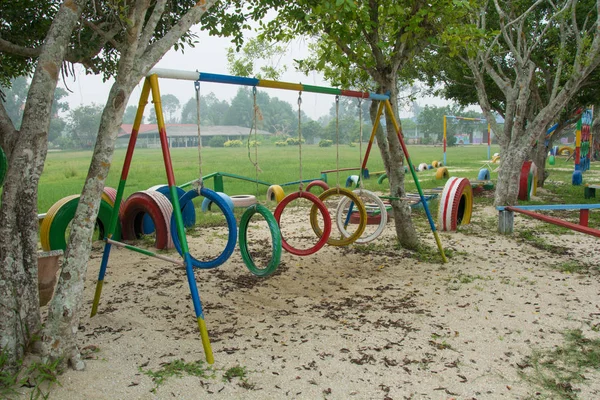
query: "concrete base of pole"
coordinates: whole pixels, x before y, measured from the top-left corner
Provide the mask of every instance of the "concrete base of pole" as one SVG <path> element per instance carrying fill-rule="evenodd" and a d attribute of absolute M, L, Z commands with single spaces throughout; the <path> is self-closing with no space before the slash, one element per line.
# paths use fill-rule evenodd
<path fill-rule="evenodd" d="M 514 214 L 512 211 L 502 210 L 499 213 L 498 228 L 498 232 L 502 234 L 513 234 L 514 218 Z"/>

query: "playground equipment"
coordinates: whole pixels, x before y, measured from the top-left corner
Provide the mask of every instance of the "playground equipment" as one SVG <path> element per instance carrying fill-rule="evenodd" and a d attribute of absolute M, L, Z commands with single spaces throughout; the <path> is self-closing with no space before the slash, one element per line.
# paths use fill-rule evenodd
<path fill-rule="evenodd" d="M 537 167 L 532 161 L 525 161 L 522 165 L 519 181 L 519 185 L 518 200 L 530 200 L 531 196 L 535 196 L 537 191 L 538 174 Z"/>
<path fill-rule="evenodd" d="M 438 212 L 438 221 L 439 229 L 443 231 L 455 231 L 459 225 L 465 225 L 469 223 L 471 218 L 473 202 L 473 194 L 471 184 L 467 178 L 463 178 L 451 177 L 446 183 L 442 192 Z"/>
<path fill-rule="evenodd" d="M 574 157 L 575 166 L 572 178 L 572 185 L 581 185 L 583 179 L 582 174 L 590 168 L 590 164 L 592 152 L 592 140 L 591 127 L 593 116 L 593 109 L 586 109 L 581 115 L 581 116 L 577 123 L 575 148 Z"/>
<path fill-rule="evenodd" d="M 559 205 L 542 205 L 520 206 L 497 206 L 496 208 L 499 212 L 499 216 L 498 231 L 503 234 L 509 234 L 513 232 L 514 222 L 514 212 L 520 213 L 542 221 L 550 223 L 593 236 L 600 237 L 600 230 L 588 227 L 589 213 L 591 209 L 600 209 L 600 204 L 563 204 Z M 554 217 L 534 212 L 533 210 L 580 210 L 579 224 L 577 224 Z"/>
<path fill-rule="evenodd" d="M 447 157 L 446 153 L 447 147 L 447 118 L 453 119 L 479 122 L 483 122 L 487 121 L 486 119 L 474 118 L 451 116 L 444 115 L 443 122 L 443 164 L 447 166 Z M 487 141 L 488 145 L 487 154 L 487 158 L 490 159 L 491 157 L 491 132 L 490 125 L 488 122 L 487 127 Z"/>
<path fill-rule="evenodd" d="M 217 264 L 226 258 L 230 244 L 235 241 L 237 231 L 234 218 L 230 208 L 220 195 L 213 191 L 204 187 L 202 183 L 202 165 L 199 114 L 198 112 L 199 181 L 195 183 L 195 188 L 184 195 L 180 201 L 177 192 L 162 110 L 158 81 L 158 77 L 195 81 L 198 108 L 200 81 L 241 85 L 255 87 L 259 86 L 298 91 L 299 140 L 300 180 L 300 190 L 283 198 L 275 210 L 274 217 L 279 225 L 282 212 L 288 203 L 299 198 L 307 198 L 319 209 L 326 224 L 318 243 L 328 241 L 331 225 L 329 213 L 321 200 L 312 194 L 302 190 L 301 126 L 300 126 L 302 91 L 372 99 L 380 101 L 375 124 L 361 171 L 365 168 L 379 120 L 385 107 L 386 111 L 391 117 L 399 140 L 418 189 L 443 261 L 447 262 L 441 243 L 430 214 L 401 134 L 401 130 L 396 121 L 387 95 L 336 89 L 323 87 L 213 74 L 174 70 L 154 69 L 149 73 L 144 82 L 137 112 L 129 142 L 119 184 L 115 198 L 113 210 L 105 240 L 105 245 L 91 313 L 93 317 L 97 312 L 111 249 L 113 245 L 184 266 L 186 273 L 202 342 L 207 362 L 213 363 L 214 359 L 193 269 L 195 265 L 188 247 L 182 215 L 182 208 L 195 197 L 203 196 L 208 198 L 219 207 L 226 217 L 229 230 L 227 248 L 212 263 Z M 179 241 L 179 251 L 183 260 L 176 259 L 116 241 L 115 236 L 119 210 L 144 110 L 151 93 L 154 104 L 168 185 L 170 189 L 173 210 L 170 227 L 175 247 Z M 242 221 L 249 221 L 251 213 L 264 211 L 257 205 L 255 210 L 242 217 Z M 273 236 L 276 225 L 270 224 Z M 308 249 L 301 252 L 310 253 L 313 249 Z M 157 217 L 153 222 L 158 230 L 157 221 Z M 327 191 L 319 197 L 326 197 Z M 283 248 L 284 239 L 281 238 Z"/>

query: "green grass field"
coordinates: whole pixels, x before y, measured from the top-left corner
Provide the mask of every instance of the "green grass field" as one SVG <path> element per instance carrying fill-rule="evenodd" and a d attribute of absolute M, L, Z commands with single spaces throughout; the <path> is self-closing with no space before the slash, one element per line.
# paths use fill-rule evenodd
<path fill-rule="evenodd" d="M 39 184 L 39 213 L 46 212 L 52 204 L 63 197 L 81 192 L 91 157 L 91 151 L 81 152 L 50 152 Z M 299 180 L 299 167 L 298 146 L 274 147 L 263 146 L 258 148 L 258 164 L 261 170 L 257 178 L 275 185 Z M 125 197 L 134 192 L 160 184 L 166 184 L 164 165 L 160 149 L 136 149 L 127 181 Z M 226 172 L 244 176 L 254 179 L 256 175 L 255 169 L 248 157 L 248 148 L 207 148 L 202 151 L 202 174 L 207 175 L 214 172 Z M 479 169 L 487 164 L 487 146 L 476 146 L 449 147 L 447 151 L 447 166 L 451 175 L 476 179 Z M 572 161 L 557 157 L 555 166 L 548 166 L 551 175 L 545 187 L 565 202 L 586 203 L 598 201 L 593 199 L 584 200 L 582 187 L 571 186 Z M 321 170 L 336 169 L 337 147 L 322 148 L 312 145 L 303 145 L 302 150 L 303 179 L 320 178 Z M 199 175 L 197 148 L 173 148 L 171 152 L 175 176 L 178 185 L 197 179 Z M 442 147 L 409 145 L 410 158 L 415 166 L 423 162 L 431 164 L 433 160 L 443 160 Z M 257 194 L 255 183 L 224 177 L 224 190 L 229 194 Z M 339 167 L 344 168 L 359 166 L 359 147 L 339 146 Z M 125 149 L 117 149 L 115 153 L 106 185 L 117 188 L 125 155 Z M 443 186 L 445 181 L 435 179 L 435 169 L 417 173 L 422 188 L 431 188 Z M 374 145 L 368 163 L 369 172 L 374 173 L 384 169 L 378 148 Z M 593 162 L 592 170 L 584 173 L 584 183 L 600 183 L 599 165 Z M 365 188 L 381 190 L 386 187 L 377 184 L 377 177 L 364 181 Z M 339 184 L 343 187 L 348 176 L 358 171 L 344 171 L 339 173 Z M 406 187 L 409 192 L 417 192 L 412 178 L 407 176 Z M 328 173 L 328 183 L 332 186 L 336 184 L 337 177 L 335 173 Z M 268 187 L 260 185 L 259 196 L 263 197 Z M 284 188 L 287 193 L 296 191 L 297 185 Z M 210 178 L 205 185 L 212 188 L 214 183 Z M 490 153 L 499 152 L 499 147 L 493 146 Z M 498 172 L 492 172 L 492 180 L 496 180 Z M 499 165 L 491 164 L 489 169 L 494 170 Z M 363 153 L 367 147 L 363 143 Z M 254 150 L 250 153 L 254 159 Z"/>

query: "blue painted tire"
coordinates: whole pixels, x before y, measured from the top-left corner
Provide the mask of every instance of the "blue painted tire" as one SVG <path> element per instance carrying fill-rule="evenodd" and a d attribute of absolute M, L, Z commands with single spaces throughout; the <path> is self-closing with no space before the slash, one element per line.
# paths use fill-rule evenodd
<path fill-rule="evenodd" d="M 478 174 L 477 180 L 483 181 L 486 180 L 490 180 L 491 178 L 490 172 L 488 168 L 481 168 Z"/>
<path fill-rule="evenodd" d="M 369 170 L 366 168 L 365 168 L 362 173 L 363 180 L 364 179 L 369 179 L 370 177 Z"/>
<path fill-rule="evenodd" d="M 573 172 L 572 179 L 572 184 L 575 185 L 581 185 L 583 180 L 582 177 L 582 171 L 578 170 L 577 170 Z"/>
<path fill-rule="evenodd" d="M 193 202 L 189 204 L 182 209 L 182 215 L 185 228 L 186 227 L 191 227 L 195 225 L 196 221 L 196 214 Z M 154 232 L 155 230 L 154 224 L 151 218 L 147 215 L 143 216 L 142 228 L 144 234 L 149 234 Z M 168 185 L 162 185 L 153 189 L 167 197 L 172 205 L 171 193 Z M 181 188 L 177 186 L 177 192 L 180 202 L 182 197 L 186 192 Z"/>
<path fill-rule="evenodd" d="M 199 193 L 195 190 L 191 190 L 181 197 L 180 201 L 180 205 L 183 209 L 194 198 L 200 195 L 210 200 L 219 207 L 225 216 L 228 226 L 229 231 L 227 244 L 222 253 L 214 259 L 207 261 L 201 261 L 196 259 L 190 255 L 191 261 L 193 266 L 200 269 L 209 269 L 217 267 L 226 262 L 233 253 L 237 240 L 237 229 L 236 220 L 232 210 L 225 200 L 218 193 L 206 188 L 201 188 Z M 175 247 L 181 256 L 183 255 L 179 238 L 174 213 L 171 219 L 171 233 Z"/>
<path fill-rule="evenodd" d="M 211 210 L 211 207 L 213 203 L 213 201 L 206 197 L 205 198 L 202 202 L 201 209 L 203 213 L 204 213 Z M 222 192 L 216 192 L 217 194 L 223 198 L 229 207 L 232 212 L 233 212 L 234 206 L 232 199 L 226 194 Z"/>

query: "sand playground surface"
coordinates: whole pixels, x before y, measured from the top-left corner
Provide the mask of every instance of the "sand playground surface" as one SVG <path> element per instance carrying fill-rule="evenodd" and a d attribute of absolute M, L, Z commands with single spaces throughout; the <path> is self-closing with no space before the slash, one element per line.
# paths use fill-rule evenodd
<path fill-rule="evenodd" d="M 49 399 L 501 399 L 554 398 L 532 379 L 536 369 L 530 358 L 535 351 L 548 351 L 564 345 L 564 332 L 579 329 L 586 338 L 598 340 L 600 323 L 600 240 L 581 234 L 535 234 L 543 223 L 515 215 L 515 232 L 527 229 L 549 246 L 541 250 L 519 235 L 503 236 L 496 233 L 497 214 L 494 208 L 475 206 L 472 223 L 453 233 L 440 232 L 443 247 L 450 253 L 448 264 L 442 264 L 431 233 L 425 223 L 417 224 L 423 242 L 433 249 L 423 257 L 395 247 L 393 221 L 389 222 L 383 236 L 369 245 L 327 246 L 312 256 L 300 257 L 283 252 L 278 272 L 264 279 L 251 274 L 242 261 L 238 247 L 227 263 L 213 270 L 195 270 L 215 360 L 211 368 L 205 363 L 184 268 L 154 258 L 113 247 L 97 316 L 89 316 L 103 249 L 101 243 L 95 244 L 88 269 L 79 337 L 88 367 L 83 371 L 67 371 L 50 391 Z M 203 228 L 188 236 L 192 255 L 216 256 L 224 247 L 227 236 L 225 227 Z M 315 241 L 305 209 L 298 209 L 282 222 L 284 236 L 292 243 L 307 247 Z M 257 264 L 269 261 L 271 245 L 267 226 L 254 221 L 250 228 L 250 247 Z M 568 388 L 578 399 L 600 398 L 600 375 L 596 369 L 585 369 L 580 382 Z M 205 367 L 205 376 L 182 374 L 153 379 L 147 371 L 159 371 L 174 363 Z M 560 267 L 574 263 L 584 268 L 571 273 Z M 426 222 L 422 213 L 413 218 Z M 29 398 L 28 389 L 23 389 L 23 398 Z M 166 254 L 178 257 L 173 249 Z"/>

